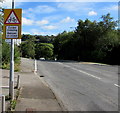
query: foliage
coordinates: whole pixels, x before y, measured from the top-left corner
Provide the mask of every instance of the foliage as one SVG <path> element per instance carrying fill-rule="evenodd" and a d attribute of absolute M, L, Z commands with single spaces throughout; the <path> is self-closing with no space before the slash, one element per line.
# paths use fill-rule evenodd
<path fill-rule="evenodd" d="M 6 40 L 2 40 L 2 46 L 1 44 L 2 49 L 1 47 L 2 51 L 1 53 L 2 61 L 2 68 L 7 69 L 11 68 L 10 67 L 10 45 L 6 42 L 4 41 Z M 20 49 L 15 45 L 14 57 L 15 67 L 15 71 L 18 71 L 19 70 L 20 60 Z"/>
<path fill-rule="evenodd" d="M 28 58 L 34 58 L 35 56 L 35 45 L 34 41 L 35 41 L 34 37 L 31 36 L 31 38 L 21 44 L 21 48 L 22 56 Z"/>
<path fill-rule="evenodd" d="M 17 101 L 16 100 L 12 100 L 11 102 L 10 100 L 10 106 L 11 110 L 14 110 L 16 106 Z"/>
<path fill-rule="evenodd" d="M 51 35 L 51 36 L 46 35 L 48 36 L 37 35 L 33 35 L 25 34 L 27 35 L 23 34 L 22 37 L 22 41 L 26 41 L 34 37 L 35 40 L 36 38 L 35 43 L 52 43 L 52 41 L 53 41 L 55 36 Z"/>
<path fill-rule="evenodd" d="M 89 61 L 102 62 L 112 64 L 120 64 L 119 62 L 117 62 L 119 59 L 120 55 L 118 55 L 118 52 L 120 48 L 120 36 L 118 30 L 115 29 L 117 24 L 117 22 L 112 20 L 114 19 L 111 17 L 110 16 L 109 12 L 107 15 L 103 15 L 101 18 L 101 21 L 98 22 L 94 21 L 93 22 L 87 19 L 85 21 L 81 20 L 78 21 L 78 25 L 73 33 L 69 32 L 64 32 L 56 36 L 53 43 L 54 45 L 54 53 L 57 57 L 59 59 L 67 59 L 85 61 Z"/>
<path fill-rule="evenodd" d="M 53 45 L 52 44 L 42 43 L 38 43 L 40 44 L 36 44 L 36 49 L 35 50 L 36 54 L 35 58 L 38 59 L 42 57 L 44 57 L 46 59 L 51 59 L 53 55 Z"/>
<path fill-rule="evenodd" d="M 100 21 L 91 21 L 88 19 L 84 20 L 86 21 L 80 20 L 78 21 L 77 26 L 73 32 L 69 32 L 63 31 L 65 32 L 60 33 L 56 36 L 50 35 L 52 36 L 32 35 L 23 35 L 22 40 L 24 41 L 21 46 L 22 56 L 27 57 L 35 58 L 40 59 L 38 58 L 45 57 L 46 59 L 50 59 L 54 57 L 55 57 L 58 59 L 73 60 L 82 61 L 86 61 L 99 62 L 113 64 L 120 64 L 120 62 L 118 62 L 120 57 L 120 54 L 118 54 L 120 51 L 120 34 L 119 30 L 116 29 L 117 23 L 117 21 L 114 21 L 110 15 L 109 13 L 105 15 L 102 15 Z M 34 40 L 32 42 L 32 40 L 34 36 Z"/>
<path fill-rule="evenodd" d="M 15 63 L 18 63 L 19 65 L 20 61 L 20 56 L 21 56 L 20 52 L 20 48 L 16 45 L 15 46 L 14 55 L 14 59 Z"/>
<path fill-rule="evenodd" d="M 72 49 L 74 49 L 73 45 L 74 46 L 72 41 L 74 41 L 73 38 L 74 32 L 69 32 L 69 33 L 65 31 L 63 33 L 59 34 L 58 34 L 53 43 L 54 45 L 54 53 L 58 60 L 59 59 L 69 59 L 70 56 L 72 59 L 72 55 L 71 52 L 75 50 Z"/>
<path fill-rule="evenodd" d="M 10 45 L 9 44 L 4 41 L 6 40 L 2 40 L 2 65 L 7 65 L 10 61 Z"/>

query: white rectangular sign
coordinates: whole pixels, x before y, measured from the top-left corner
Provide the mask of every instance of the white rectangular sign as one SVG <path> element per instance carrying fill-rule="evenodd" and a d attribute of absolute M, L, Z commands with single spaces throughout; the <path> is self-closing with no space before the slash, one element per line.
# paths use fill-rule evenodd
<path fill-rule="evenodd" d="M 9 38 L 7 39 L 12 38 L 18 38 L 18 26 L 6 26 L 6 38 Z"/>

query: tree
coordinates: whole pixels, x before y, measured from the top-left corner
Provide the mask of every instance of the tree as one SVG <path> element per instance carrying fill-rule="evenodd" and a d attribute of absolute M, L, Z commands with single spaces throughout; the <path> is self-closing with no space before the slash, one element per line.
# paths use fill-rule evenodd
<path fill-rule="evenodd" d="M 75 43 L 71 41 L 75 40 L 73 38 L 74 32 L 67 32 L 66 31 L 62 32 L 62 33 L 57 35 L 54 40 L 53 42 L 54 48 L 54 54 L 57 58 L 58 59 L 67 59 L 74 58 L 71 56 L 74 55 L 74 51 L 73 51 L 72 51 L 74 47 L 73 48 L 73 43 Z M 71 53 L 73 52 L 73 54 Z"/>
<path fill-rule="evenodd" d="M 36 45 L 36 50 L 35 48 L 36 56 L 35 58 L 37 59 L 41 59 L 39 58 L 44 57 L 46 59 L 52 59 L 53 55 L 53 45 L 51 44 L 44 43 L 40 43 Z"/>
<path fill-rule="evenodd" d="M 95 21 L 91 22 L 90 20 L 86 19 L 85 21 L 81 20 L 78 21 L 78 25 L 75 31 L 75 36 L 74 36 L 76 39 L 76 45 L 75 43 L 78 55 L 76 56 L 78 56 L 78 60 L 81 60 L 88 61 L 92 60 L 93 57 L 91 55 L 93 54 L 91 54 L 94 49 L 95 49 L 96 45 L 95 43 L 96 43 L 98 35 L 97 34 L 98 30 L 97 32 L 97 22 Z"/>
<path fill-rule="evenodd" d="M 14 59 L 15 63 L 20 64 L 20 55 L 21 57 L 20 49 L 16 44 L 15 46 Z"/>
<path fill-rule="evenodd" d="M 96 57 L 98 60 L 99 58 L 101 62 L 112 63 L 114 59 L 112 61 L 112 55 L 111 57 L 114 48 L 120 44 L 120 42 L 119 38 L 120 38 L 116 30 L 115 31 L 116 24 L 117 26 L 117 21 L 113 21 L 113 18 L 109 16 L 111 15 L 109 13 L 106 15 L 104 15 L 101 17 L 102 19 L 103 20 L 98 23 L 98 28 L 97 28 L 99 32 L 99 36 L 98 40 L 96 44 L 96 48 L 95 52 L 96 50 L 95 54 L 97 55 Z"/>
<path fill-rule="evenodd" d="M 7 65 L 10 61 L 10 45 L 3 40 L 2 41 L 2 65 L 6 64 Z"/>
<path fill-rule="evenodd" d="M 60 33 L 56 36 L 50 36 L 34 35 L 36 36 L 28 35 L 23 35 L 23 40 L 25 41 L 22 46 L 22 52 L 24 57 L 30 57 L 34 58 L 33 56 L 35 55 L 35 58 L 39 59 L 39 58 L 44 57 L 47 59 L 54 57 L 57 57 L 57 59 L 74 60 L 100 62 L 112 64 L 118 64 L 119 57 L 120 57 L 117 52 L 119 52 L 120 50 L 120 34 L 119 30 L 116 30 L 117 21 L 114 21 L 110 15 L 109 13 L 105 15 L 103 15 L 101 16 L 101 20 L 98 22 L 94 21 L 90 21 L 89 19 L 84 20 L 86 21 L 80 20 L 79 19 L 78 24 L 77 26 L 73 32 L 69 32 L 63 31 L 65 32 Z M 35 37 L 33 41 L 29 41 L 33 38 L 31 37 Z M 53 43 L 54 47 L 51 46 Z"/>
<path fill-rule="evenodd" d="M 21 48 L 22 56 L 28 58 L 34 58 L 35 56 L 35 42 L 34 44 L 35 38 L 33 36 L 29 36 L 32 38 L 30 38 L 26 41 L 21 44 Z"/>
<path fill-rule="evenodd" d="M 53 43 L 54 45 L 54 53 L 58 58 L 59 59 L 79 60 L 86 61 L 91 61 L 109 63 L 117 63 L 115 59 L 116 56 L 118 59 L 117 51 L 119 51 L 120 43 L 120 37 L 119 33 L 116 29 L 117 22 L 116 20 L 115 22 L 108 12 L 108 14 L 106 15 L 104 15 L 100 18 L 103 19 L 99 22 L 93 21 L 93 22 L 87 19 L 85 21 L 81 20 L 78 21 L 78 25 L 73 33 L 73 34 L 69 32 L 64 32 L 56 36 Z"/>

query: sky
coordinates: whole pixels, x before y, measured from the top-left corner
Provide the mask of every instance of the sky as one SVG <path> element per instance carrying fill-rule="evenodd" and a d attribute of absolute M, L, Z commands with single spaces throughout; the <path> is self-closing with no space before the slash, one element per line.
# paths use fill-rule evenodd
<path fill-rule="evenodd" d="M 112 2 L 114 1 L 108 2 L 107 0 L 103 2 L 81 2 L 71 2 L 67 1 L 59 2 L 59 0 L 56 1 L 58 2 L 38 2 L 40 1 L 34 2 L 27 1 L 25 2 L 15 2 L 15 8 L 22 8 L 22 34 L 42 35 L 58 35 L 56 34 L 61 33 L 64 31 L 73 31 L 77 26 L 77 24 L 78 20 L 82 19 L 83 21 L 86 19 L 88 19 L 92 21 L 96 20 L 97 21 L 101 21 L 101 16 L 103 15 L 107 15 L 105 14 L 110 13 L 114 20 L 118 20 L 118 2 Z M 11 4 L 6 2 L 7 3 L 2 4 L 4 8 L 11 8 Z"/>

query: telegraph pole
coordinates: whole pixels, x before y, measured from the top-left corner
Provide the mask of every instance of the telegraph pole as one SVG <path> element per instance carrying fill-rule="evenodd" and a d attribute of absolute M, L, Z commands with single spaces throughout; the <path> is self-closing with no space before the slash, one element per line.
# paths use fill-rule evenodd
<path fill-rule="evenodd" d="M 11 39 L 11 46 L 10 59 L 10 72 L 9 85 L 9 95 L 12 100 L 14 100 L 14 39 Z M 12 0 L 12 9 L 14 9 L 14 0 Z"/>

